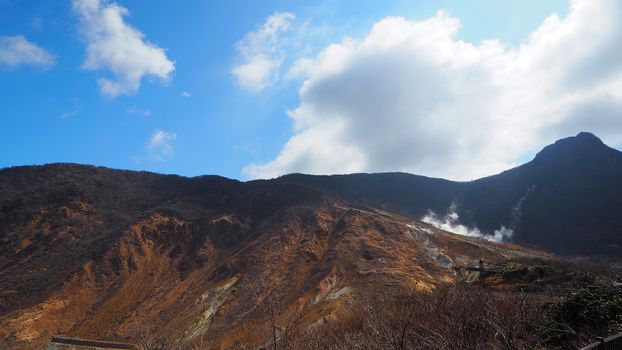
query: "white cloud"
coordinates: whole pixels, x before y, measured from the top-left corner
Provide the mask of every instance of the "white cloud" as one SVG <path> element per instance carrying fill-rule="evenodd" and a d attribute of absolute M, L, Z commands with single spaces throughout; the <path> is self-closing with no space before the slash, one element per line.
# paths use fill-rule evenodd
<path fill-rule="evenodd" d="M 78 98 L 74 98 L 73 100 L 71 109 L 69 109 L 61 113 L 60 117 L 62 118 L 60 119 L 65 119 L 74 117 L 80 113 L 82 109 L 80 102 Z"/>
<path fill-rule="evenodd" d="M 190 92 L 186 91 L 182 92 L 180 95 L 183 97 L 190 97 L 193 95 Z"/>
<path fill-rule="evenodd" d="M 160 162 L 169 159 L 174 155 L 174 148 L 172 143 L 177 137 L 176 133 L 172 132 L 168 132 L 163 130 L 157 130 L 152 134 L 147 143 L 147 155 L 149 159 Z"/>
<path fill-rule="evenodd" d="M 79 107 L 62 113 L 61 115 L 61 119 L 64 119 L 76 116 L 77 115 L 78 115 L 81 110 L 81 108 Z"/>
<path fill-rule="evenodd" d="M 87 44 L 86 53 L 87 57 L 83 63 L 83 68 L 89 70 L 108 69 L 112 75 L 112 78 L 101 78 L 97 80 L 103 94 L 110 97 L 135 93 L 139 89 L 142 78 L 148 76 L 158 78 L 163 81 L 169 81 L 174 71 L 174 63 L 167 58 L 165 50 L 144 40 L 144 34 L 127 24 L 123 18 L 129 14 L 127 9 L 116 3 L 103 0 L 73 0 L 73 8 L 80 18 L 80 30 Z"/>
<path fill-rule="evenodd" d="M 139 109 L 134 106 L 132 106 L 126 110 L 127 113 L 141 116 L 146 117 L 150 116 L 151 114 L 151 109 Z"/>
<path fill-rule="evenodd" d="M 263 164 L 251 164 L 243 169 L 243 175 L 252 178 L 269 178 L 292 172 L 331 173 L 403 171 L 455 179 L 470 179 L 494 173 L 515 165 L 525 156 L 560 137 L 569 136 L 583 130 L 595 132 L 611 145 L 622 145 L 622 49 L 622 3 L 615 0 L 572 0 L 569 14 L 563 19 L 554 14 L 549 17 L 519 46 L 513 47 L 494 39 L 475 44 L 455 39 L 461 24 L 459 19 L 442 12 L 428 19 L 412 21 L 397 17 L 386 18 L 376 23 L 365 37 L 358 39 L 346 38 L 341 43 L 329 45 L 314 58 L 301 60 L 290 67 L 290 75 L 306 77 L 299 91 L 299 105 L 287 113 L 293 121 L 295 134 L 286 144 L 275 159 Z"/>
<path fill-rule="evenodd" d="M 26 64 L 38 66 L 44 68 L 48 68 L 52 66 L 57 62 L 54 56 L 44 49 L 26 39 L 24 36 L 19 35 L 17 36 L 0 36 L 0 64 L 6 65 L 11 67 L 15 67 Z"/>
<path fill-rule="evenodd" d="M 267 18 L 263 24 L 255 31 L 247 33 L 244 38 L 236 44 L 236 48 L 243 61 L 232 69 L 232 73 L 241 87 L 253 91 L 260 91 L 274 83 L 278 78 L 278 74 L 284 58 L 284 48 L 287 43 L 287 39 L 284 35 L 289 31 L 291 22 L 295 19 L 295 14 L 287 12 L 277 12 Z"/>

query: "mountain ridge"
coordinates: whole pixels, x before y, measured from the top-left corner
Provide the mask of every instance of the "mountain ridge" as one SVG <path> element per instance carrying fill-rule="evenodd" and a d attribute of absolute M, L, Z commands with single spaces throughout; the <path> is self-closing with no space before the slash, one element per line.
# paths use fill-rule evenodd
<path fill-rule="evenodd" d="M 396 212 L 419 220 L 430 211 L 442 216 L 455 210 L 461 224 L 478 229 L 485 234 L 491 235 L 501 227 L 512 229 L 515 234 L 512 241 L 545 249 L 564 254 L 585 254 L 622 255 L 622 219 L 616 219 L 615 208 L 622 208 L 622 200 L 615 199 L 615 193 L 622 193 L 622 153 L 607 146 L 593 134 L 583 131 L 575 136 L 561 139 L 545 147 L 529 162 L 497 174 L 470 181 L 461 182 L 400 172 L 360 173 L 337 175 L 310 175 L 295 173 L 268 180 L 253 180 L 245 182 L 216 175 L 205 175 L 193 177 L 147 172 L 135 172 L 150 177 L 160 177 L 162 182 L 176 183 L 188 182 L 194 191 L 200 191 L 201 184 L 212 182 L 251 187 L 259 184 L 292 185 L 312 191 L 319 191 L 359 204 Z M 64 167 L 84 167 L 92 170 L 109 168 L 67 163 L 56 163 L 43 166 L 30 167 L 24 166 L 0 169 L 0 175 L 15 172 L 25 176 L 28 171 L 38 172 L 48 169 L 60 169 Z M 563 224 L 563 230 L 568 231 L 570 240 L 565 240 L 559 229 L 550 226 L 562 224 L 566 217 L 570 222 Z M 552 212 L 551 221 L 543 215 Z M 130 170 L 117 170 L 130 175 Z M 589 209 L 595 202 L 599 208 Z M 605 224 L 598 224 L 599 217 Z"/>
<path fill-rule="evenodd" d="M 622 208 L 622 200 L 616 197 L 616 193 L 622 193 L 622 153 L 607 146 L 594 135 L 584 132 L 549 145 L 536 155 L 532 161 L 497 174 L 466 182 L 459 182 L 402 173 L 360 174 L 327 176 L 287 175 L 280 179 L 302 185 L 309 183 L 331 192 L 339 193 L 348 199 L 395 211 L 408 216 L 420 218 L 430 210 L 442 216 L 454 208 L 460 219 L 461 224 L 477 228 L 489 235 L 502 226 L 515 230 L 514 241 L 547 249 L 563 254 L 600 254 L 616 256 L 622 255 L 622 221 L 615 212 L 617 208 Z M 549 226 L 561 223 L 567 219 L 571 220 L 564 226 L 571 234 L 565 238 L 559 230 Z M 610 226 L 599 226 L 595 221 L 586 226 L 579 221 L 590 222 L 589 215 L 596 221 L 600 218 Z M 550 210 L 554 214 L 549 221 L 545 216 Z M 596 229 L 594 238 L 590 238 L 592 228 Z"/>

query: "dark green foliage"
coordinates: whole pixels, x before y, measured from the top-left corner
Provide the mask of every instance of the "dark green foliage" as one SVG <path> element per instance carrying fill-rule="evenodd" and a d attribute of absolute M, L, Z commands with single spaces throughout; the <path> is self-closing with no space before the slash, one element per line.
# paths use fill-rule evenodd
<path fill-rule="evenodd" d="M 542 333 L 542 337 L 548 345 L 570 346 L 572 339 L 583 339 L 587 342 L 597 336 L 609 335 L 622 330 L 622 290 L 613 286 L 601 285 L 593 285 L 575 291 L 569 292 L 559 301 L 544 305 L 543 309 L 548 325 Z"/>

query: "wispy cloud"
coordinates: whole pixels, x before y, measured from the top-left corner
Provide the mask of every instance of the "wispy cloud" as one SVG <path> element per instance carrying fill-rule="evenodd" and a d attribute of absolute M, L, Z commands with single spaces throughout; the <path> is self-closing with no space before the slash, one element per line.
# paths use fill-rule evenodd
<path fill-rule="evenodd" d="M 180 95 L 183 97 L 190 97 L 193 95 L 190 92 L 186 91 L 182 92 Z"/>
<path fill-rule="evenodd" d="M 162 130 L 156 130 L 150 137 L 146 144 L 147 158 L 154 161 L 162 162 L 167 160 L 171 158 L 174 154 L 173 140 L 174 142 L 177 137 L 176 133 Z"/>
<path fill-rule="evenodd" d="M 151 114 L 151 109 L 147 108 L 148 109 L 139 109 L 134 106 L 132 106 L 125 111 L 129 114 L 131 114 L 146 117 L 150 116 Z"/>
<path fill-rule="evenodd" d="M 132 94 L 138 91 L 143 77 L 152 76 L 166 82 L 170 79 L 175 69 L 175 65 L 167 56 L 165 50 L 144 40 L 145 35 L 124 21 L 124 17 L 128 15 L 128 10 L 117 3 L 97 0 L 73 0 L 73 9 L 79 15 L 80 21 L 79 29 L 87 44 L 86 52 L 87 56 L 82 65 L 84 69 L 91 70 L 106 69 L 111 72 L 113 78 L 101 78 L 97 80 L 103 94 L 109 97 Z"/>
<path fill-rule="evenodd" d="M 264 89 L 274 83 L 278 78 L 279 71 L 284 59 L 284 48 L 287 43 L 287 38 L 285 35 L 290 29 L 291 22 L 295 19 L 295 14 L 288 12 L 277 12 L 267 18 L 263 24 L 255 31 L 247 33 L 244 38 L 237 43 L 236 48 L 242 60 L 243 61 L 232 69 L 232 73 L 241 87 L 256 92 Z"/>
<path fill-rule="evenodd" d="M 17 67 L 21 65 L 34 65 L 46 69 L 54 65 L 57 62 L 55 56 L 39 46 L 27 40 L 24 36 L 19 35 L 17 36 L 0 36 L 0 64 L 6 65 L 10 67 Z"/>
<path fill-rule="evenodd" d="M 74 99 L 73 106 L 70 110 L 66 111 L 61 114 L 61 118 L 64 119 L 70 118 L 75 116 L 79 114 L 82 109 L 82 108 L 78 100 L 76 99 Z"/>

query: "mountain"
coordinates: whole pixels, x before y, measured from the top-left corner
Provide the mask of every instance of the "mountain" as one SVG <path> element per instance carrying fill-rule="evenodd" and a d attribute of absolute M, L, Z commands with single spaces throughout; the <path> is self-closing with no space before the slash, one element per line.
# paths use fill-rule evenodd
<path fill-rule="evenodd" d="M 582 132 L 576 136 L 560 140 L 546 147 L 531 162 L 496 175 L 469 182 L 455 182 L 401 173 L 339 175 L 333 176 L 313 176 L 297 174 L 284 176 L 279 181 L 319 189 L 346 198 L 354 203 L 381 208 L 415 218 L 421 218 L 430 210 L 438 214 L 444 214 L 454 209 L 462 224 L 477 228 L 489 236 L 502 227 L 512 229 L 514 233 L 511 240 L 518 243 L 537 247 L 560 254 L 572 255 L 576 254 L 622 256 L 622 215 L 618 214 L 622 206 L 622 153 L 607 146 L 593 134 Z"/>
<path fill-rule="evenodd" d="M 21 167 L 2 170 L 0 176 L 0 336 L 4 349 L 28 349 L 59 333 L 86 338 L 109 340 L 174 337 L 190 341 L 200 336 L 209 336 L 218 347 L 228 348 L 236 343 L 261 345 L 269 333 L 270 316 L 277 313 L 281 324 L 295 319 L 297 327 L 318 325 L 338 317 L 353 300 L 366 300 L 395 286 L 429 288 L 442 281 L 453 281 L 474 274 L 468 268 L 477 266 L 483 258 L 492 263 L 511 259 L 548 257 L 543 253 L 508 244 L 497 244 L 480 239 L 450 234 L 409 218 L 377 209 L 352 204 L 341 198 L 313 188 L 280 181 L 255 181 L 245 183 L 214 176 L 193 178 L 66 164 L 38 167 Z"/>
<path fill-rule="evenodd" d="M 470 182 L 455 182 L 400 173 L 328 176 L 288 175 L 277 179 L 242 182 L 216 176 L 186 177 L 67 164 L 0 169 L 0 349 L 29 349 L 41 346 L 50 336 L 59 334 L 92 339 L 162 342 L 170 338 L 182 343 L 208 338 L 211 348 L 270 345 L 271 334 L 303 333 L 342 318 L 350 310 L 392 290 L 430 290 L 443 283 L 487 281 L 492 273 L 494 285 L 518 279 L 530 286 L 552 274 L 550 267 L 531 267 L 532 261 L 554 261 L 553 257 L 538 249 L 448 233 L 419 220 L 431 210 L 442 215 L 451 208 L 465 225 L 475 226 L 488 235 L 503 225 L 514 230 L 513 241 L 558 252 L 589 254 L 618 254 L 621 237 L 620 199 L 621 155 L 590 134 L 583 133 L 546 147 L 529 163 L 494 176 Z M 545 283 L 547 289 L 569 279 L 557 278 Z M 580 276 L 575 271 L 564 276 Z"/>
<path fill-rule="evenodd" d="M 576 136 L 560 140 L 540 151 L 533 161 L 495 176 L 475 181 L 460 200 L 465 220 L 489 232 L 502 224 L 515 230 L 514 242 L 538 246 L 561 254 L 599 254 L 615 256 L 622 256 L 622 216 L 619 212 L 622 207 L 622 153 L 606 146 L 600 139 L 590 133 L 581 133 Z"/>

